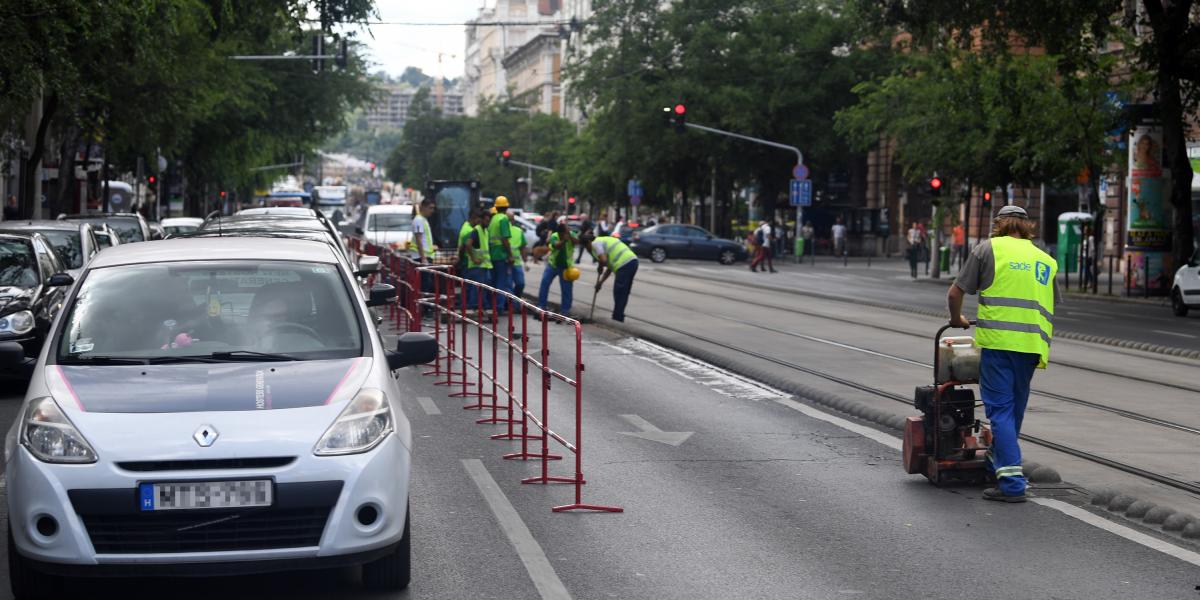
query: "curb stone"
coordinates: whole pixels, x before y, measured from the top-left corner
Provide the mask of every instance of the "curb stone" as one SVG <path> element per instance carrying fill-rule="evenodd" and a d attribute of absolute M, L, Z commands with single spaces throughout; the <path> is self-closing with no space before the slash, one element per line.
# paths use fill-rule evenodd
<path fill-rule="evenodd" d="M 616 323 L 605 319 L 599 325 L 622 334 L 632 334 L 656 344 L 673 349 L 718 367 L 765 384 L 822 406 L 879 426 L 883 429 L 902 432 L 906 415 L 899 415 L 782 377 L 757 368 L 746 367 L 714 352 L 684 344 L 673 338 L 648 331 L 642 327 Z M 1148 526 L 1162 524 L 1161 530 L 1169 535 L 1190 541 L 1200 539 L 1200 520 L 1189 514 L 1182 513 L 1106 488 L 1093 491 L 1079 488 L 1081 492 L 1091 495 L 1090 504 L 1106 507 L 1111 512 L 1116 505 L 1122 507 L 1117 511 L 1123 518 Z M 1031 483 L 1053 484 L 1062 482 L 1064 478 L 1054 467 L 1028 462 Z M 1140 501 L 1148 507 L 1140 519 L 1126 512 Z M 1186 537 L 1182 532 L 1192 525 L 1192 537 Z"/>

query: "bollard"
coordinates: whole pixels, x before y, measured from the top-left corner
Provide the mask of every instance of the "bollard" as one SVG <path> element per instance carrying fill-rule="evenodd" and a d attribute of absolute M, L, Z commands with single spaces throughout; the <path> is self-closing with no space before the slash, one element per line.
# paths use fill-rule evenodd
<path fill-rule="evenodd" d="M 1131 267 L 1131 256 L 1127 256 L 1127 263 L 1125 267 L 1124 276 L 1125 281 L 1126 285 L 1126 292 L 1125 296 L 1128 297 L 1131 295 L 1131 278 L 1132 274 Z"/>
<path fill-rule="evenodd" d="M 1149 258 L 1148 254 L 1143 253 L 1144 276 L 1143 278 L 1144 298 L 1149 298 L 1149 275 L 1150 271 Z"/>
<path fill-rule="evenodd" d="M 1064 283 L 1064 290 L 1069 291 L 1070 289 L 1070 269 L 1066 268 L 1063 272 L 1065 280 Z"/>
<path fill-rule="evenodd" d="M 1111 296 L 1113 292 L 1112 287 L 1114 257 L 1110 254 L 1108 262 L 1108 295 Z"/>
<path fill-rule="evenodd" d="M 843 265 L 844 267 L 848 266 L 848 254 L 845 252 L 843 252 Z"/>

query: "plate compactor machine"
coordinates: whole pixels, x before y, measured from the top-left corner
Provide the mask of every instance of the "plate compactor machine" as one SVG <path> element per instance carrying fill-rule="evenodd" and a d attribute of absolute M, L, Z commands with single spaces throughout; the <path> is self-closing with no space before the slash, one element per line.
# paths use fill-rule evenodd
<path fill-rule="evenodd" d="M 978 383 L 980 354 L 971 337 L 943 337 L 943 333 L 952 326 L 946 325 L 939 329 L 934 339 L 934 384 L 915 388 L 914 406 L 923 414 L 906 418 L 903 441 L 903 466 L 908 474 L 922 474 L 936 485 L 955 483 L 990 483 L 996 480 L 986 467 L 985 455 L 991 443 L 991 431 L 975 417 L 976 402 L 974 391 L 963 386 Z"/>

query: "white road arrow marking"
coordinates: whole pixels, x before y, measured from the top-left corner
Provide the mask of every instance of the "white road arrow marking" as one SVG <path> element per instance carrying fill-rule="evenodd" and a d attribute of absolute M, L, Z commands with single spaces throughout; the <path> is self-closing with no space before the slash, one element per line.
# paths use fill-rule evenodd
<path fill-rule="evenodd" d="M 639 416 L 634 414 L 623 414 L 619 416 L 642 431 L 634 432 L 618 432 L 622 434 L 678 447 L 693 435 L 693 432 L 667 432 L 660 429 Z"/>

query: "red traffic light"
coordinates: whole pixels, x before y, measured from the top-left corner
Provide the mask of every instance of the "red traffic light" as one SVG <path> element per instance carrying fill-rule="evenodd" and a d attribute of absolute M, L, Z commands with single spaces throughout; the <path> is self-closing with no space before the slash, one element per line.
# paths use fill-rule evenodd
<path fill-rule="evenodd" d="M 686 109 L 685 105 L 681 104 L 674 105 L 674 113 L 678 115 L 683 115 L 686 113 Z"/>
<path fill-rule="evenodd" d="M 502 157 L 507 159 L 511 157 L 511 152 L 508 150 L 503 150 L 501 154 L 502 154 Z"/>
<path fill-rule="evenodd" d="M 984 192 L 983 196 L 983 200 L 986 202 L 990 202 L 992 198 L 992 196 L 991 192 Z"/>
<path fill-rule="evenodd" d="M 572 196 L 568 198 L 568 203 L 571 204 L 575 204 L 576 202 L 576 198 Z"/>
<path fill-rule="evenodd" d="M 220 197 L 224 198 L 227 196 L 227 192 L 223 190 L 221 191 L 220 192 Z"/>
<path fill-rule="evenodd" d="M 932 177 L 929 182 L 930 187 L 935 190 L 942 188 L 942 183 L 941 179 L 937 177 Z"/>
<path fill-rule="evenodd" d="M 152 175 L 148 177 L 148 183 L 150 184 L 154 184 L 156 181 L 156 177 Z"/>
<path fill-rule="evenodd" d="M 371 161 L 368 165 L 369 169 L 373 171 L 376 169 L 376 164 L 372 162 Z"/>

